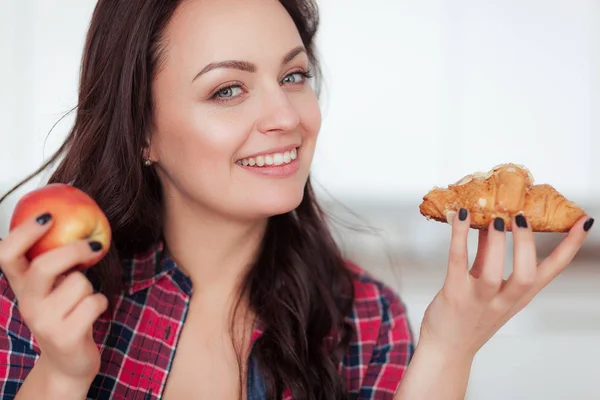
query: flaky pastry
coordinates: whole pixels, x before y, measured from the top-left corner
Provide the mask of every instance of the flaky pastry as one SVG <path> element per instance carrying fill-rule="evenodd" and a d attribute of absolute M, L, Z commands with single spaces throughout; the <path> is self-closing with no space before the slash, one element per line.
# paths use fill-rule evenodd
<path fill-rule="evenodd" d="M 518 214 L 523 214 L 534 232 L 566 232 L 585 214 L 584 210 L 566 198 L 549 184 L 534 184 L 533 176 L 526 167 L 508 162 L 495 167 L 486 173 L 480 172 L 468 175 L 446 188 L 435 187 L 424 196 L 420 208 L 421 214 L 427 218 L 441 222 L 450 223 L 461 207 L 469 211 L 471 229 L 486 230 L 492 221 L 498 216 L 504 219 L 507 230 L 511 230 L 511 220 Z"/>

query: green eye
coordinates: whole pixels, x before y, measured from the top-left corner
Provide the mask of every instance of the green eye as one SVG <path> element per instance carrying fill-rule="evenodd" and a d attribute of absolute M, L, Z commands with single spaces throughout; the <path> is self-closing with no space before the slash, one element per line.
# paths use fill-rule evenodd
<path fill-rule="evenodd" d="M 289 83 L 293 84 L 301 82 L 305 77 L 303 73 L 298 72 L 286 76 L 283 80 L 283 83 Z"/>
<path fill-rule="evenodd" d="M 231 98 L 236 96 L 240 94 L 241 90 L 242 89 L 238 86 L 232 86 L 224 88 L 223 88 L 218 91 L 215 95 L 216 97 L 223 98 Z"/>

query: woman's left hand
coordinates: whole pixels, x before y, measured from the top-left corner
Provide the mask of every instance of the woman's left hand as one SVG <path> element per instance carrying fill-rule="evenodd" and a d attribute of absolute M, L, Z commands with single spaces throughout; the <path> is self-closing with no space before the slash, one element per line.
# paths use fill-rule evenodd
<path fill-rule="evenodd" d="M 499 220 L 490 224 L 488 231 L 480 231 L 478 249 L 473 266 L 469 270 L 467 239 L 470 224 L 468 214 L 465 220 L 461 221 L 458 212 L 452 226 L 452 235 L 446 280 L 442 288 L 427 309 L 421 327 L 419 344 L 430 344 L 438 350 L 467 360 L 471 359 L 488 340 L 509 320 L 520 311 L 548 284 L 566 268 L 582 245 L 589 229 L 594 220 L 583 218 L 574 225 L 566 237 L 553 251 L 548 257 L 538 264 L 533 234 L 525 219 L 521 217 L 512 220 L 512 232 L 514 240 L 513 271 L 508 279 L 504 280 L 504 272 L 506 248 L 506 233 L 503 221 Z"/>

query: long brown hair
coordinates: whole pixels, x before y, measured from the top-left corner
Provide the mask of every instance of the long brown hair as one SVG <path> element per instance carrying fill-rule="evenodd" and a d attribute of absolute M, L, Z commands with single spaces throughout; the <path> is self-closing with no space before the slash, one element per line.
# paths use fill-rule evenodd
<path fill-rule="evenodd" d="M 113 242 L 108 255 L 89 272 L 89 278 L 111 301 L 123 291 L 121 260 L 147 250 L 162 238 L 163 205 L 161 185 L 155 171 L 142 165 L 142 150 L 153 123 L 152 81 L 162 62 L 166 44 L 162 32 L 182 0 L 99 0 L 93 14 L 84 49 L 75 122 L 64 143 L 48 161 L 4 196 L 0 201 L 33 177 L 54 164 L 58 164 L 48 182 L 69 183 L 89 194 L 106 213 L 113 231 Z M 253 350 L 268 389 L 269 398 L 280 398 L 284 389 L 289 388 L 296 399 L 345 399 L 345 385 L 337 371 L 353 332 L 344 319 L 351 312 L 353 301 L 352 277 L 328 228 L 325 215 L 317 202 L 309 179 L 306 185 L 302 202 L 294 211 L 270 218 L 259 256 L 243 283 L 241 296 L 248 296 L 251 307 L 264 327 L 264 334 L 255 344 Z M 317 6 L 313 0 L 280 0 L 294 21 L 307 51 L 319 88 L 319 63 L 315 53 L 314 40 L 319 21 Z"/>

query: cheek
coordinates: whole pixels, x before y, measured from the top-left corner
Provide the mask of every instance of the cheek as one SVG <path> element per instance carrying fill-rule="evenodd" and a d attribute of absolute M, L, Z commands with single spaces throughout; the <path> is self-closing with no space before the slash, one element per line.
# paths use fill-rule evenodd
<path fill-rule="evenodd" d="M 161 120 L 160 129 L 152 143 L 156 147 L 158 158 L 162 172 L 163 184 L 167 192 L 175 191 L 171 195 L 178 192 L 206 204 L 213 204 L 216 199 L 229 198 L 230 186 L 234 155 L 246 138 L 245 131 L 240 119 L 225 115 L 210 115 L 205 112 L 200 112 L 189 110 L 185 113 L 180 113 L 179 117 Z"/>
<path fill-rule="evenodd" d="M 246 130 L 238 117 L 219 113 L 209 113 L 205 111 L 190 108 L 185 112 L 179 112 L 175 115 L 163 119 L 159 125 L 160 130 L 159 139 L 157 143 L 159 150 L 159 157 L 166 164 L 188 168 L 192 165 L 195 170 L 194 174 L 203 173 L 212 175 L 225 173 L 231 166 L 235 152 L 247 138 Z"/>
<path fill-rule="evenodd" d="M 308 140 L 316 139 L 321 127 L 322 117 L 319 102 L 314 92 L 310 92 L 305 98 L 301 99 L 301 104 L 296 105 L 300 116 L 300 120 Z"/>

